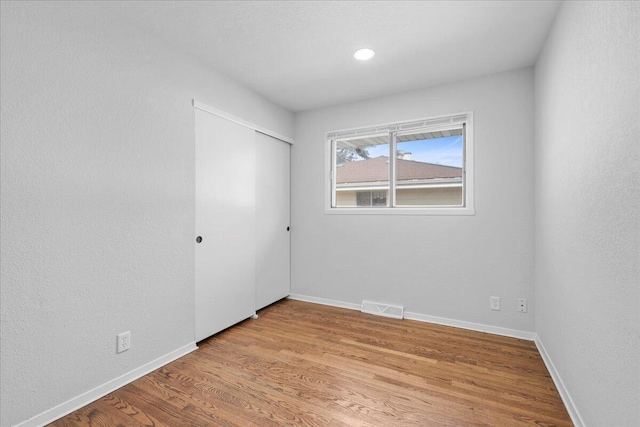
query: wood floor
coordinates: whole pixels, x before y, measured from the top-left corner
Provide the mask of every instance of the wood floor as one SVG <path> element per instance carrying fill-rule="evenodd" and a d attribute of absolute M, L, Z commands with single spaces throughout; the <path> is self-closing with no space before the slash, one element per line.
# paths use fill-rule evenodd
<path fill-rule="evenodd" d="M 289 300 L 284 300 L 259 312 L 259 319 L 246 321 L 200 343 L 199 349 L 51 424 L 55 426 L 322 426 L 517 426 L 521 425 L 571 426 L 570 418 L 533 342 L 413 321 L 383 318 L 348 310 Z"/>

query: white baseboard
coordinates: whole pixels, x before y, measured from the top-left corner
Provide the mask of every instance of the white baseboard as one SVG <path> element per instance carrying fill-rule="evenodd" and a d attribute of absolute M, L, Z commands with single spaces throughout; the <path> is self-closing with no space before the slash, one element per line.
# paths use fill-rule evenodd
<path fill-rule="evenodd" d="M 290 299 L 313 303 L 330 306 L 348 309 L 360 311 L 361 307 L 360 304 L 349 303 L 335 300 L 316 297 L 297 294 L 290 294 L 287 299 Z"/>
<path fill-rule="evenodd" d="M 564 404 L 575 427 L 584 427 L 585 424 L 576 407 L 551 359 L 540 339 L 536 334 L 535 343 L 542 358 L 547 368 Z"/>
<path fill-rule="evenodd" d="M 197 349 L 195 342 L 193 342 L 156 359 L 125 374 L 69 400 L 40 414 L 33 417 L 15 426 L 16 427 L 37 427 L 45 425 L 54 421 L 84 406 L 143 376 L 187 354 Z"/>
<path fill-rule="evenodd" d="M 535 340 L 536 334 L 532 332 L 523 331 L 512 329 L 464 321 L 421 314 L 420 313 L 408 312 L 405 311 L 404 316 L 407 319 L 442 325 L 455 327 L 469 330 L 487 333 L 532 341 Z"/>
<path fill-rule="evenodd" d="M 537 337 L 535 333 L 469 322 L 427 315 L 404 311 L 404 318 L 408 319 L 454 327 L 505 336 L 533 341 Z M 359 304 L 345 302 L 329 299 L 297 294 L 291 294 L 288 298 L 290 299 L 349 309 L 360 311 L 362 306 Z"/>

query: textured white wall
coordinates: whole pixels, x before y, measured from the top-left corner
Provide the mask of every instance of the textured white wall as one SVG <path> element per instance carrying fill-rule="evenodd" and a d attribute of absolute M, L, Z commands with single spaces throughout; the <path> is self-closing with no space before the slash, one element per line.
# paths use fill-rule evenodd
<path fill-rule="evenodd" d="M 516 313 L 516 297 L 525 297 L 533 302 L 533 70 L 526 69 L 434 88 L 296 114 L 296 145 L 292 147 L 292 293 L 360 304 L 363 298 L 404 305 L 411 312 L 527 331 L 533 331 L 533 303 L 527 314 Z M 466 111 L 474 111 L 475 171 L 475 216 L 426 216 L 324 215 L 324 158 L 325 132 L 348 128 Z M 489 295 L 502 297 L 503 311 L 489 311 Z"/>
<path fill-rule="evenodd" d="M 567 2 L 562 6 L 535 72 L 536 115 L 535 184 L 536 218 L 536 330 L 587 426 L 640 426 L 640 233 L 640 2 Z"/>
<path fill-rule="evenodd" d="M 293 132 L 293 115 L 271 104 L 228 79 L 139 32 L 119 26 L 93 3 L 1 2 L 1 235 L 1 426 L 14 425 L 194 341 L 194 112 L 190 104 L 192 97 L 290 137 Z M 132 350 L 115 355 L 116 334 L 131 330 Z"/>

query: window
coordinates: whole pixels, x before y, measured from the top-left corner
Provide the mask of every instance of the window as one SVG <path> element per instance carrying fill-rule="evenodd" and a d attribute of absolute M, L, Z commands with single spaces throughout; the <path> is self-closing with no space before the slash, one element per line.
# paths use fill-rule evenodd
<path fill-rule="evenodd" d="M 474 213 L 472 203 L 472 113 L 389 124 L 371 127 L 327 133 L 328 161 L 328 182 L 327 213 L 364 213 L 455 214 L 469 215 Z"/>
<path fill-rule="evenodd" d="M 358 191 L 356 194 L 357 206 L 360 207 L 383 206 L 387 206 L 387 191 Z"/>

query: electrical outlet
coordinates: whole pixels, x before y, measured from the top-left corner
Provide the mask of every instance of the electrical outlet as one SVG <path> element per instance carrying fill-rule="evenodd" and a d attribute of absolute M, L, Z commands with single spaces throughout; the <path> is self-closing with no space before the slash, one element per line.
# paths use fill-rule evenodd
<path fill-rule="evenodd" d="M 525 298 L 518 298 L 517 301 L 517 311 L 520 312 L 526 313 L 527 311 L 527 299 Z"/>
<path fill-rule="evenodd" d="M 492 296 L 491 298 L 490 296 L 490 309 L 493 310 L 498 311 L 501 309 L 500 306 L 500 297 L 496 297 Z"/>
<path fill-rule="evenodd" d="M 131 336 L 130 331 L 128 331 L 117 335 L 117 353 L 120 353 L 129 350 L 131 345 Z"/>

